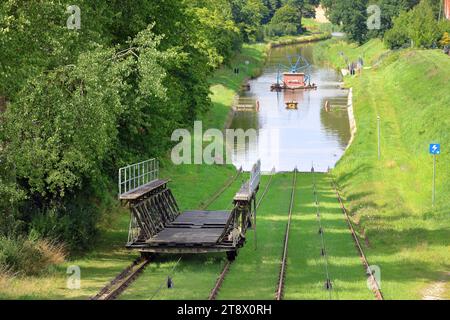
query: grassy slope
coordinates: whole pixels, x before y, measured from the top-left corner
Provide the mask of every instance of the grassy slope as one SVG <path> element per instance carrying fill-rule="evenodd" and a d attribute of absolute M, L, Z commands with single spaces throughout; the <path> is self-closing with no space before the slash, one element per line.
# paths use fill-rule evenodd
<path fill-rule="evenodd" d="M 245 80 L 259 75 L 265 62 L 266 57 L 267 45 L 263 44 L 255 44 L 251 45 L 244 45 L 242 52 L 235 57 L 229 64 L 229 66 L 225 66 L 216 71 L 214 77 L 210 78 L 211 90 L 211 98 L 213 103 L 213 107 L 201 120 L 206 123 L 212 128 L 222 129 L 230 112 L 230 108 L 233 102 L 234 98 L 239 92 L 242 84 Z M 234 68 L 239 68 L 240 72 L 238 75 L 234 74 Z M 245 64 L 248 60 L 249 64 Z"/>
<path fill-rule="evenodd" d="M 446 292 L 441 296 L 449 298 L 448 273 L 450 266 L 450 215 L 450 194 L 450 172 L 445 165 L 450 159 L 448 148 L 450 144 L 450 96 L 448 84 L 450 80 L 450 58 L 439 51 L 408 50 L 387 54 L 379 66 L 370 70 L 365 70 L 362 77 L 347 79 L 348 84 L 354 87 L 354 102 L 358 131 L 355 141 L 337 167 L 334 173 L 347 198 L 347 202 L 352 216 L 366 242 L 366 251 L 370 262 L 381 267 L 383 291 L 387 299 L 421 299 L 426 291 L 437 281 L 447 280 Z M 361 48 L 339 44 L 324 49 L 325 56 L 332 61 L 339 61 L 335 54 L 343 49 L 353 58 L 365 51 L 367 59 L 375 61 L 384 51 L 380 43 L 373 41 Z M 443 154 L 438 158 L 437 207 L 431 210 L 432 157 L 428 154 L 428 145 L 433 142 L 443 143 Z M 377 160 L 376 120 L 378 114 L 382 120 L 382 160 Z"/>
<path fill-rule="evenodd" d="M 329 41 L 319 43 L 314 50 L 315 60 L 327 63 L 339 69 L 347 67 L 345 61 L 341 54 L 342 52 L 350 61 L 356 61 L 361 56 L 364 60 L 366 66 L 370 65 L 376 61 L 379 57 L 388 52 L 388 50 L 384 48 L 382 41 L 378 39 L 372 40 L 359 47 L 355 44 L 349 44 L 345 41 L 339 41 L 334 39 Z"/>
<path fill-rule="evenodd" d="M 127 251 L 124 247 L 127 238 L 129 219 L 129 213 L 125 210 L 120 208 L 118 202 L 106 215 L 103 225 L 99 243 L 92 252 L 57 267 L 47 275 L 38 277 L 17 277 L 8 282 L 7 286 L 0 287 L 0 298 L 7 299 L 84 299 L 93 295 L 130 263 L 138 255 L 134 252 Z M 219 69 L 210 80 L 211 85 L 213 108 L 203 117 L 204 131 L 208 128 L 222 128 L 227 117 L 235 94 L 237 94 L 243 80 L 257 74 L 259 69 L 265 61 L 265 45 L 246 45 L 230 64 L 230 66 Z M 224 183 L 230 177 L 236 173 L 233 166 L 173 166 L 167 160 L 160 176 L 172 178 L 171 186 L 182 209 L 198 207 L 204 201 L 213 195 Z M 82 290 L 70 290 L 66 289 L 67 276 L 66 271 L 69 265 L 79 265 L 81 269 Z M 235 77 L 232 70 L 236 66 L 240 66 L 241 73 Z M 203 185 L 201 190 L 191 187 L 199 185 Z M 245 60 L 251 62 L 246 68 Z"/>

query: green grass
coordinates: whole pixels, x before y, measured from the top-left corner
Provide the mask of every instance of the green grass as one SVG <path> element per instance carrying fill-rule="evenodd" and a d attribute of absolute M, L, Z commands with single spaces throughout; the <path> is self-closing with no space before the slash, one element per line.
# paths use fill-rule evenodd
<path fill-rule="evenodd" d="M 74 259 L 57 267 L 54 271 L 45 276 L 37 277 L 19 277 L 12 280 L 7 287 L 0 288 L 0 297 L 4 299 L 86 299 L 95 294 L 138 256 L 137 252 L 125 250 L 124 246 L 127 239 L 129 220 L 129 214 L 127 210 L 117 208 L 103 229 L 100 240 L 95 249 L 79 258 Z M 226 181 L 237 173 L 232 166 L 173 166 L 162 169 L 161 176 L 174 179 L 170 185 L 182 210 L 196 208 L 220 189 Z M 81 279 L 82 283 L 81 290 L 67 290 L 66 285 L 67 278 L 66 271 L 69 265 L 78 265 L 81 269 Z M 241 183 L 240 179 L 231 188 L 224 193 L 223 198 L 218 199 L 217 206 L 225 206 L 226 201 L 231 202 L 231 189 L 237 189 L 236 184 Z M 198 186 L 201 184 L 202 188 L 194 188 L 191 186 Z"/>
<path fill-rule="evenodd" d="M 284 298 L 294 300 L 315 299 L 319 300 L 358 299 L 373 299 L 374 295 L 367 287 L 365 271 L 358 254 L 352 237 L 328 176 L 321 174 L 299 174 L 297 180 L 296 199 L 292 218 L 288 251 L 287 269 Z M 325 289 L 325 283 L 327 278 L 326 261 L 321 255 L 322 241 L 319 232 L 319 224 L 313 189 L 314 179 L 317 184 L 317 190 L 322 227 L 324 231 L 324 241 L 328 259 L 328 273 L 334 289 L 330 292 Z"/>
<path fill-rule="evenodd" d="M 253 300 L 258 299 L 269 300 L 274 299 L 278 277 L 283 246 L 283 241 L 288 215 L 290 196 L 291 195 L 293 174 L 279 174 L 274 176 L 270 188 L 257 213 L 257 250 L 255 250 L 253 230 L 248 233 L 246 246 L 240 250 L 237 260 L 231 265 L 230 270 L 219 293 L 218 298 L 223 300 L 234 299 L 244 300 L 248 299 Z M 264 176 L 260 190 L 264 190 L 265 186 L 270 177 Z M 262 192 L 258 193 L 261 197 Z"/>
<path fill-rule="evenodd" d="M 317 61 L 325 62 L 339 69 L 347 67 L 345 60 L 340 54 L 342 52 L 348 58 L 350 62 L 355 62 L 360 56 L 365 60 L 365 66 L 373 64 L 379 57 L 388 52 L 385 48 L 381 40 L 375 39 L 368 42 L 361 46 L 357 46 L 356 44 L 350 44 L 344 40 L 332 39 L 327 41 L 317 44 L 314 51 L 315 59 Z"/>
<path fill-rule="evenodd" d="M 322 41 L 331 38 L 331 33 L 327 32 L 320 32 L 322 33 L 314 34 L 309 34 L 298 36 L 287 36 L 277 37 L 271 38 L 269 42 L 269 46 L 273 48 L 276 47 L 292 45 L 306 43 Z"/>
<path fill-rule="evenodd" d="M 382 275 L 382 291 L 387 299 L 421 299 L 438 281 L 446 281 L 446 291 L 440 296 L 449 299 L 450 241 L 450 172 L 447 165 L 450 159 L 450 154 L 445 146 L 450 146 L 450 94 L 448 85 L 450 80 L 450 58 L 437 50 L 406 50 L 387 54 L 382 62 L 370 70 L 364 70 L 362 77 L 349 77 L 345 82 L 354 88 L 354 105 L 358 131 L 354 142 L 334 171 L 339 184 L 347 198 L 348 207 L 365 245 L 365 249 L 370 263 L 380 266 Z M 442 155 L 438 156 L 437 203 L 435 209 L 431 207 L 432 158 L 428 153 L 428 144 L 439 141 L 444 147 Z M 382 159 L 377 161 L 377 134 L 376 119 L 379 114 L 382 120 L 381 133 Z M 378 54 L 384 50 L 377 41 L 370 41 L 364 48 L 379 48 L 365 51 L 376 54 L 369 59 L 376 62 Z M 350 55 L 355 56 L 365 49 L 347 46 L 346 51 Z M 336 60 L 336 46 L 328 52 L 324 50 L 327 59 Z"/>
<path fill-rule="evenodd" d="M 325 32 L 329 33 L 333 32 L 336 27 L 337 26 L 334 26 L 330 23 L 323 23 L 319 22 L 312 18 L 303 18 L 302 21 L 302 27 L 306 29 L 307 29 L 308 32 Z"/>
<path fill-rule="evenodd" d="M 226 124 L 232 105 L 235 96 L 240 93 L 241 85 L 248 79 L 259 76 L 266 59 L 266 53 L 269 47 L 265 44 L 253 44 L 249 45 L 245 44 L 240 53 L 233 58 L 229 65 L 221 67 L 210 80 L 211 99 L 213 104 L 212 109 L 200 119 L 204 122 L 208 124 L 210 128 L 222 129 Z M 234 68 L 239 68 L 239 74 L 234 74 Z"/>

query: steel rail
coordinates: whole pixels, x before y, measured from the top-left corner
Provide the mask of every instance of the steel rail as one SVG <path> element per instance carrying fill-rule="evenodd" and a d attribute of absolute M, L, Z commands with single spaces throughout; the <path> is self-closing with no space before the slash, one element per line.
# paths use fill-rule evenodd
<path fill-rule="evenodd" d="M 117 276 L 95 296 L 90 299 L 93 300 L 113 300 L 115 299 L 128 288 L 131 283 L 135 281 L 145 268 L 150 262 L 150 260 L 142 258 L 138 258 L 129 266 L 125 269 Z"/>
<path fill-rule="evenodd" d="M 347 210 L 342 199 L 333 175 L 329 174 L 332 178 L 332 186 L 335 190 L 337 199 L 343 212 L 347 222 L 349 228 L 355 243 L 355 245 L 360 256 L 362 263 L 371 285 L 376 299 L 379 300 L 384 300 L 384 298 L 380 286 L 375 277 L 371 271 L 369 262 L 360 243 L 359 238 L 356 233 L 354 229 L 353 224 L 350 218 Z"/>
<path fill-rule="evenodd" d="M 322 249 L 321 254 L 323 258 L 325 267 L 326 281 L 327 281 L 325 285 L 328 292 L 329 300 L 332 300 L 332 284 L 329 269 L 328 254 L 325 243 L 324 234 L 324 229 L 322 223 L 321 215 L 320 210 L 320 204 L 318 198 L 317 184 L 316 177 L 316 173 L 312 170 L 313 180 L 313 189 L 315 200 L 316 211 L 317 219 L 319 226 L 319 232 L 321 239 L 321 243 Z"/>
<path fill-rule="evenodd" d="M 294 175 L 293 179 L 291 196 L 289 210 L 288 220 L 285 233 L 284 244 L 282 259 L 276 295 L 275 300 L 282 300 L 284 292 L 284 288 L 286 272 L 287 259 L 288 249 L 289 234 L 291 222 L 293 208 L 295 197 L 296 186 L 297 174 L 297 169 L 294 170 Z"/>
<path fill-rule="evenodd" d="M 227 274 L 228 274 L 230 267 L 232 263 L 231 261 L 227 261 L 224 266 L 213 288 L 210 293 L 208 300 L 214 300 L 216 299 L 218 294 Z M 260 206 L 268 191 L 272 181 L 273 177 L 275 174 L 275 168 L 273 168 L 268 182 L 263 192 L 256 205 L 257 210 Z"/>
<path fill-rule="evenodd" d="M 91 300 L 114 300 L 128 288 L 138 277 L 143 271 L 150 262 L 149 260 L 140 257 L 133 261 L 131 265 L 127 267 L 108 284 L 104 287 L 94 296 L 89 299 Z M 237 174 L 226 182 L 223 187 L 216 192 L 207 202 L 200 206 L 202 210 L 206 209 L 220 197 L 239 177 L 242 173 L 242 168 L 238 170 Z M 179 259 L 177 264 L 178 264 L 181 259 Z"/>

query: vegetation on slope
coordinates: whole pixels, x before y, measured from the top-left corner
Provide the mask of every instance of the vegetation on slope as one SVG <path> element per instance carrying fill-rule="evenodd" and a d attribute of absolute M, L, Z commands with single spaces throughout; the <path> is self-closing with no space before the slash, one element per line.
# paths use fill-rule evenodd
<path fill-rule="evenodd" d="M 346 195 L 353 221 L 357 224 L 361 237 L 365 239 L 365 247 L 370 263 L 381 267 L 383 291 L 387 299 L 420 299 L 427 287 L 438 281 L 447 279 L 450 265 L 449 245 L 450 217 L 450 199 L 446 190 L 450 190 L 450 174 L 445 165 L 449 161 L 450 154 L 445 148 L 450 142 L 449 130 L 450 122 L 450 96 L 448 91 L 450 59 L 439 50 L 407 50 L 383 53 L 384 49 L 379 43 L 372 41 L 362 47 L 346 46 L 341 42 L 329 42 L 323 52 L 328 59 L 340 65 L 339 51 L 345 51 L 351 58 L 366 53 L 366 61 L 373 63 L 371 69 L 364 70 L 361 77 L 346 78 L 346 84 L 354 88 L 354 108 L 358 129 L 355 140 L 334 171 L 340 186 Z M 438 157 L 437 172 L 437 202 L 435 208 L 431 207 L 432 181 L 432 157 L 428 154 L 429 143 L 442 143 L 444 152 Z M 377 116 L 381 116 L 381 161 L 377 155 Z M 449 297 L 448 286 L 444 297 Z"/>

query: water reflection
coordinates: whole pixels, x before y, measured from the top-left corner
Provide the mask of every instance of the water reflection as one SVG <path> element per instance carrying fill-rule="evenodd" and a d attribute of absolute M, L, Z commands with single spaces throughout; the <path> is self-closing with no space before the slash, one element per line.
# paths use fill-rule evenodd
<path fill-rule="evenodd" d="M 329 112 L 324 111 L 324 105 L 327 100 L 332 101 L 332 105 L 345 105 L 348 92 L 338 89 L 342 78 L 336 71 L 325 66 L 315 65 L 313 58 L 314 45 L 296 45 L 272 50 L 267 64 L 261 77 L 250 82 L 251 90 L 241 94 L 245 98 L 251 98 L 259 101 L 260 107 L 259 112 L 238 112 L 234 118 L 231 128 L 236 129 L 240 128 L 245 130 L 252 128 L 258 130 L 258 141 L 253 145 L 236 151 L 233 157 L 233 164 L 237 167 L 241 166 L 246 170 L 250 170 L 253 163 L 260 158 L 262 162 L 262 170 L 269 171 L 274 167 L 279 171 L 291 171 L 296 167 L 302 171 L 310 171 L 312 163 L 319 171 L 326 171 L 328 167 L 333 167 L 342 155 L 350 138 L 350 130 L 347 112 L 344 108 L 334 108 Z M 278 65 L 287 63 L 287 55 L 302 54 L 313 65 L 311 82 L 318 84 L 318 89 L 309 91 L 299 91 L 270 92 L 270 85 L 276 81 Z M 286 103 L 293 100 L 298 102 L 298 110 L 286 110 Z"/>

